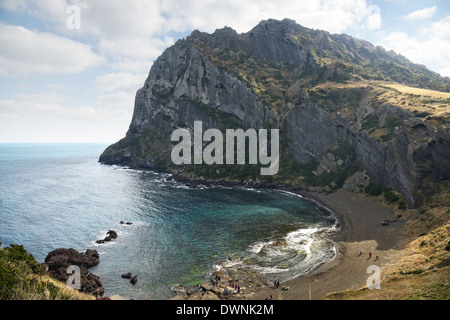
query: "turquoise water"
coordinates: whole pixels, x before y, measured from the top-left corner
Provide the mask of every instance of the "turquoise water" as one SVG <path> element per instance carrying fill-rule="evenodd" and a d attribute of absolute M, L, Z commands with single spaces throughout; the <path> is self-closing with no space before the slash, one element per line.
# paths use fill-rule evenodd
<path fill-rule="evenodd" d="M 212 271 L 222 268 L 250 268 L 270 278 L 276 276 L 283 280 L 306 272 L 311 268 L 334 256 L 334 249 L 327 236 L 335 224 L 334 216 L 324 213 L 312 202 L 288 193 L 240 188 L 206 187 L 190 188 L 179 182 L 165 180 L 170 175 L 98 164 L 98 157 L 108 145 L 94 144 L 0 144 L 0 240 L 5 246 L 11 243 L 21 244 L 42 263 L 48 252 L 56 248 L 95 249 L 100 253 L 100 264 L 90 270 L 101 277 L 107 295 L 119 294 L 133 299 L 166 299 L 174 295 L 170 288 L 175 284 L 194 284 L 208 278 Z M 96 240 L 103 239 L 110 228 L 118 232 L 118 238 L 106 244 L 95 244 Z M 127 271 L 139 277 L 135 286 L 119 276 Z M 133 225 L 122 225 L 119 221 L 130 221 Z"/>

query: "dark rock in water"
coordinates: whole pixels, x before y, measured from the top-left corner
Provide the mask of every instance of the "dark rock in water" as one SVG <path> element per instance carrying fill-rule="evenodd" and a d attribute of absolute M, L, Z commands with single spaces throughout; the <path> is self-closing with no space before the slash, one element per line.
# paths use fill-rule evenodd
<path fill-rule="evenodd" d="M 92 267 L 99 264 L 100 261 L 98 252 L 95 250 L 87 249 L 84 254 L 83 252 L 82 255 L 85 260 L 85 266 L 88 268 Z"/>
<path fill-rule="evenodd" d="M 130 281 L 133 285 L 137 283 L 137 276 L 133 276 Z"/>
<path fill-rule="evenodd" d="M 104 288 L 102 287 L 102 283 L 99 277 L 93 273 L 89 273 L 86 277 L 83 286 L 83 279 L 81 288 L 84 292 L 89 293 L 95 296 L 102 296 L 104 293 Z"/>
<path fill-rule="evenodd" d="M 97 240 L 96 243 L 99 244 L 103 244 L 104 242 L 108 242 L 112 240 L 112 239 L 116 239 L 117 237 L 117 232 L 113 230 L 109 230 L 107 233 L 108 236 L 106 237 L 102 240 Z"/>
<path fill-rule="evenodd" d="M 110 237 L 113 239 L 116 239 L 117 237 L 117 232 L 113 230 L 109 230 L 107 233 L 109 236 Z"/>
<path fill-rule="evenodd" d="M 131 273 L 126 273 L 121 275 L 122 278 L 131 279 L 132 275 Z"/>
<path fill-rule="evenodd" d="M 122 225 L 124 224 L 129 225 L 133 225 L 131 224 L 133 223 L 129 222 L 120 221 L 121 226 Z"/>
<path fill-rule="evenodd" d="M 67 267 L 71 265 L 77 265 L 80 267 L 84 267 L 89 268 L 98 264 L 99 262 L 99 255 L 97 250 L 87 250 L 83 253 L 81 253 L 72 248 L 68 249 L 60 248 L 52 251 L 46 256 L 45 262 L 48 266 L 50 270 L 54 267 L 56 268 L 61 267 Z"/>
<path fill-rule="evenodd" d="M 94 250 L 87 250 L 83 254 L 71 248 L 69 249 L 59 248 L 50 252 L 45 259 L 45 263 L 47 267 L 47 273 L 52 277 L 65 283 L 70 276 L 67 272 L 68 267 L 74 265 L 80 267 L 80 277 L 81 287 L 79 291 L 97 296 L 103 295 L 104 291 L 99 277 L 92 273 L 89 273 L 88 269 L 100 263 L 98 251 Z"/>

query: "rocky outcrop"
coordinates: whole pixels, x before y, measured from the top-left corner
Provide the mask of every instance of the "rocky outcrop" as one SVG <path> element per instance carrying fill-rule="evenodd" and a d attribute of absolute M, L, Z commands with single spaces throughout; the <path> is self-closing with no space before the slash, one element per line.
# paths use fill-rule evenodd
<path fill-rule="evenodd" d="M 44 263 L 48 274 L 52 277 L 63 282 L 67 281 L 70 275 L 67 270 L 71 266 L 78 266 L 80 269 L 80 281 L 81 287 L 79 291 L 96 296 L 102 296 L 104 292 L 104 289 L 99 277 L 94 274 L 90 273 L 88 269 L 100 263 L 98 251 L 88 249 L 83 254 L 71 248 L 69 249 L 59 248 L 48 253 Z"/>
<path fill-rule="evenodd" d="M 380 141 L 371 136 L 364 130 L 352 130 L 348 140 L 355 148 L 358 163 L 360 167 L 365 169 L 374 184 L 388 186 L 400 193 L 411 207 L 420 206 L 423 202 L 424 195 L 430 190 L 430 183 L 450 179 L 450 172 L 449 168 L 450 162 L 449 153 L 450 137 L 448 129 L 441 128 L 437 130 L 412 114 L 398 107 L 387 104 L 376 111 L 380 126 L 385 120 L 387 116 L 397 120 L 398 125 L 393 130 L 394 134 L 392 140 L 385 142 Z M 439 149 L 439 155 L 432 151 Z"/>
<path fill-rule="evenodd" d="M 336 124 L 334 120 L 328 112 L 316 106 L 308 97 L 304 97 L 302 104 L 294 107 L 287 114 L 284 119 L 291 142 L 290 146 L 290 150 L 294 158 L 301 162 L 305 162 L 310 156 L 319 162 L 323 155 L 337 147 L 338 141 L 338 132 Z"/>
<path fill-rule="evenodd" d="M 365 172 L 357 172 L 345 181 L 343 188 L 344 189 L 351 192 L 359 192 L 363 191 L 365 187 L 369 185 L 370 181 L 370 179 Z"/>
<path fill-rule="evenodd" d="M 102 244 L 106 242 L 108 242 L 112 240 L 117 238 L 117 232 L 113 230 L 109 230 L 106 234 L 108 235 L 103 239 L 97 240 L 96 243 L 98 244 Z"/>
<path fill-rule="evenodd" d="M 209 281 L 199 284 L 194 287 L 187 287 L 179 285 L 173 286 L 172 289 L 176 295 L 169 300 L 245 300 L 251 298 L 260 290 L 265 290 L 269 291 L 275 287 L 269 284 L 259 275 L 253 272 L 242 270 L 235 272 L 229 273 L 222 270 L 214 272 Z"/>
<path fill-rule="evenodd" d="M 404 58 L 363 41 L 344 35 L 332 35 L 324 31 L 307 29 L 290 20 L 268 20 L 262 22 L 249 32 L 240 35 L 228 27 L 210 34 L 194 31 L 189 37 L 178 41 L 164 52 L 153 64 L 145 84 L 136 94 L 133 117 L 125 138 L 105 150 L 98 161 L 107 164 L 120 164 L 139 168 L 171 169 L 170 155 L 173 145 L 169 138 L 176 128 L 188 128 L 192 133 L 194 121 L 202 121 L 204 131 L 210 128 L 226 129 L 237 128 L 280 128 L 281 146 L 286 146 L 281 156 L 302 164 L 311 159 L 322 162 L 319 172 L 328 172 L 341 169 L 325 156 L 344 142 L 353 147 L 357 165 L 366 171 L 372 183 L 389 187 L 399 192 L 411 207 L 420 206 L 430 183 L 450 178 L 450 136 L 448 127 L 435 128 L 400 107 L 388 103 L 380 104 L 363 95 L 350 112 L 344 113 L 326 108 L 312 99 L 304 87 L 345 76 L 345 79 L 361 78 L 357 73 L 346 74 L 345 64 L 357 64 L 352 70 L 364 70 L 390 76 L 384 69 L 376 69 L 369 61 L 383 61 L 431 77 L 432 73 L 427 73 Z M 373 135 L 367 124 L 370 118 L 374 125 L 387 131 L 382 139 Z M 324 67 L 324 59 L 335 61 Z M 339 107 L 340 99 L 332 102 Z M 399 74 L 391 79 L 401 79 Z"/>

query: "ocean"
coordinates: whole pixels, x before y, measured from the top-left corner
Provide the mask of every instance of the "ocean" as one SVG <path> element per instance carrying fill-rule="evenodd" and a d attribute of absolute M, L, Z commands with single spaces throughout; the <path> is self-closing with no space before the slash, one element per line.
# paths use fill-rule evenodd
<path fill-rule="evenodd" d="M 128 298 L 162 300 L 173 296 L 172 287 L 178 284 L 193 285 L 207 280 L 213 271 L 220 269 L 245 269 L 257 272 L 270 281 L 276 277 L 282 281 L 301 275 L 335 256 L 335 251 L 329 236 L 336 230 L 336 220 L 332 214 L 323 210 L 314 202 L 288 192 L 221 186 L 191 188 L 180 182 L 168 179 L 169 174 L 98 164 L 98 158 L 107 144 L 0 144 L 0 239 L 3 247 L 19 243 L 41 263 L 47 254 L 57 248 L 73 248 L 82 252 L 88 249 L 96 249 L 100 255 L 100 264 L 89 270 L 100 277 L 107 296 L 118 294 Z M 95 242 L 105 237 L 108 230 L 116 230 L 118 238 L 103 244 Z M 139 277 L 135 286 L 119 275 L 129 272 Z M 132 224 L 120 224 L 121 220 Z"/>

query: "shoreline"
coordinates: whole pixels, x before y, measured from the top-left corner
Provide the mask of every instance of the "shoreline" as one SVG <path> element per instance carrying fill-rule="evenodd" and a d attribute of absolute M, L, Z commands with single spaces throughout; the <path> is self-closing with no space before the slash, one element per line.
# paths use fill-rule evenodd
<path fill-rule="evenodd" d="M 189 177 L 179 173 L 168 170 L 159 170 L 131 167 L 127 167 L 131 169 L 170 174 L 166 179 L 184 183 L 189 187 L 195 188 L 201 186 L 242 187 L 287 192 L 313 202 L 322 210 L 330 212 L 338 221 L 338 229 L 331 237 L 336 253 L 334 259 L 326 262 L 305 274 L 283 282 L 276 288 L 272 284 L 262 280 L 266 277 L 255 274 L 245 274 L 241 277 L 237 277 L 235 283 L 241 283 L 242 292 L 224 294 L 228 281 L 234 282 L 232 278 L 222 273 L 220 282 L 214 281 L 215 271 L 211 280 L 201 284 L 200 288 L 179 286 L 182 290 L 174 291 L 176 295 L 168 300 L 237 300 L 241 299 L 256 300 L 265 300 L 271 295 L 273 300 L 317 300 L 324 299 L 327 294 L 348 290 L 357 290 L 365 287 L 367 280 L 371 274 L 367 273 L 367 268 L 373 264 L 381 268 L 381 286 L 386 269 L 401 258 L 404 253 L 399 247 L 401 235 L 402 222 L 398 222 L 394 217 L 394 210 L 379 203 L 376 199 L 343 190 L 329 191 L 322 188 L 308 188 L 293 186 L 289 183 L 274 183 L 262 181 L 209 180 Z M 372 257 L 367 256 L 371 251 Z"/>
<path fill-rule="evenodd" d="M 186 183 L 192 187 L 203 185 L 210 186 L 245 187 L 285 192 L 301 197 L 305 200 L 314 202 L 320 209 L 329 212 L 337 219 L 338 227 L 335 233 L 331 237 L 336 253 L 335 257 L 305 274 L 280 283 L 278 287 L 264 281 L 259 282 L 253 281 L 251 287 L 245 275 L 240 279 L 235 279 L 237 284 L 241 283 L 250 290 L 227 294 L 223 294 L 223 290 L 228 287 L 223 278 L 219 283 L 211 281 L 200 286 L 204 291 L 200 294 L 193 288 L 187 288 L 187 293 L 178 294 L 170 300 L 184 299 L 193 300 L 200 300 L 233 299 L 264 300 L 272 295 L 272 299 L 287 300 L 319 300 L 331 293 L 364 288 L 371 273 L 367 273 L 369 266 L 374 265 L 380 267 L 381 273 L 381 285 L 385 270 L 402 256 L 403 252 L 399 247 L 401 223 L 394 219 L 394 210 L 379 203 L 376 199 L 343 190 L 329 192 L 322 189 L 305 189 L 272 183 L 225 181 L 225 183 L 200 180 L 191 180 L 185 177 L 180 178 L 172 174 L 172 179 Z M 250 274 L 250 278 L 254 279 L 257 275 Z M 225 277 L 227 282 L 231 277 Z"/>
<path fill-rule="evenodd" d="M 293 279 L 283 283 L 290 290 L 271 289 L 269 294 L 267 289 L 261 290 L 252 298 L 257 300 L 264 299 L 270 294 L 276 299 L 289 300 L 321 300 L 328 294 L 348 290 L 357 290 L 365 287 L 367 280 L 371 274 L 367 273 L 367 268 L 373 264 L 381 268 L 381 287 L 385 270 L 399 259 L 404 254 L 399 246 L 401 224 L 397 222 L 382 225 L 384 221 L 392 219 L 394 214 L 393 210 L 380 204 L 374 199 L 342 190 L 331 193 L 327 194 L 308 191 L 306 195 L 332 211 L 340 223 L 340 228 L 332 238 L 336 251 L 336 257 L 308 274 Z M 371 251 L 372 256 L 368 257 Z M 360 255 L 360 250 L 364 251 Z"/>

